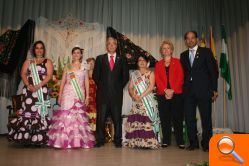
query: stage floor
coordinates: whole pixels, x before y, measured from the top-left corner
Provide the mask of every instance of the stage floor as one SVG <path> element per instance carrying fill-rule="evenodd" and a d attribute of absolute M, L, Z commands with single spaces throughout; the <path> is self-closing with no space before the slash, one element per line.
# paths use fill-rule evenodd
<path fill-rule="evenodd" d="M 0 136 L 0 166 L 186 166 L 187 163 L 193 162 L 197 162 L 208 161 L 208 153 L 201 151 L 203 150 L 188 151 L 179 149 L 174 146 L 173 145 L 165 149 L 153 150 L 143 150 L 124 148 L 115 148 L 112 143 L 106 144 L 104 147 L 91 149 L 80 149 L 60 150 L 49 148 L 25 148 L 21 146 L 17 145 L 9 144 L 4 136 Z"/>

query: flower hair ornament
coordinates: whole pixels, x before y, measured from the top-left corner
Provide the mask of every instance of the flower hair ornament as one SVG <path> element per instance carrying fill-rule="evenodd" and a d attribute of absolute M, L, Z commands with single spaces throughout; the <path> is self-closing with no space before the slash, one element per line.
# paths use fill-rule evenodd
<path fill-rule="evenodd" d="M 150 62 L 148 62 L 147 65 L 148 69 L 150 66 Z"/>

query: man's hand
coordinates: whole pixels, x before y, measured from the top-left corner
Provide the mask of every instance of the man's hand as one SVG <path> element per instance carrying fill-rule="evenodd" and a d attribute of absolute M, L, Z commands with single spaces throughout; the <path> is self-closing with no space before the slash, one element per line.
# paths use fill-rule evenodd
<path fill-rule="evenodd" d="M 212 101 L 214 102 L 214 100 L 215 102 L 218 97 L 218 92 L 217 91 L 213 91 Z"/>

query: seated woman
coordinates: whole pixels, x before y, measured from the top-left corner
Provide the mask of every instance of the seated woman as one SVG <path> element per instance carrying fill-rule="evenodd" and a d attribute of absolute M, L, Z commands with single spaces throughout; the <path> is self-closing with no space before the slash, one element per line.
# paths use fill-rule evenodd
<path fill-rule="evenodd" d="M 131 75 L 129 86 L 129 93 L 133 100 L 132 108 L 128 116 L 127 123 L 125 128 L 126 132 L 125 136 L 127 140 L 124 142 L 124 146 L 135 148 L 144 148 L 155 149 L 159 147 L 159 119 L 157 107 L 157 103 L 154 96 L 152 92 L 154 88 L 155 82 L 154 73 L 148 69 L 149 60 L 147 56 L 140 55 L 138 58 L 138 70 L 134 71 Z"/>
<path fill-rule="evenodd" d="M 183 104 L 182 89 L 184 77 L 183 70 L 179 59 L 172 57 L 173 52 L 174 48 L 172 43 L 169 41 L 164 41 L 161 45 L 160 50 L 161 56 L 162 54 L 163 59 L 158 62 L 155 67 L 155 79 L 157 88 L 158 102 L 158 106 L 163 136 L 162 145 L 165 148 L 171 144 L 171 136 L 172 124 L 173 122 L 174 132 L 175 136 L 178 147 L 182 149 L 185 148 L 183 138 Z"/>

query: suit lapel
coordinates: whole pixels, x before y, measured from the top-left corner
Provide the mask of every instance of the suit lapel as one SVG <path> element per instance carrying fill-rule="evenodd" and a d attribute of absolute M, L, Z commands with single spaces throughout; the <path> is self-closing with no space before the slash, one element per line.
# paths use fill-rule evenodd
<path fill-rule="evenodd" d="M 116 56 L 113 70 L 115 70 L 118 65 L 120 58 L 120 57 L 117 53 Z"/>
<path fill-rule="evenodd" d="M 189 56 L 189 50 L 187 50 L 185 56 L 185 62 L 188 68 L 191 69 L 191 66 Z"/>
<path fill-rule="evenodd" d="M 108 69 L 110 70 L 110 66 L 108 58 L 108 54 L 105 54 L 104 58 L 104 62 Z"/>
<path fill-rule="evenodd" d="M 198 59 L 200 55 L 200 47 L 198 46 L 195 56 L 193 63 L 192 68 L 195 66 Z"/>
<path fill-rule="evenodd" d="M 116 54 L 114 66 L 112 71 L 116 70 L 114 69 L 117 68 L 118 64 L 120 60 L 120 56 L 117 54 Z M 104 57 L 105 64 L 106 64 L 109 70 L 110 71 L 111 71 L 110 67 L 110 63 L 108 58 L 108 54 L 107 53 Z"/>

